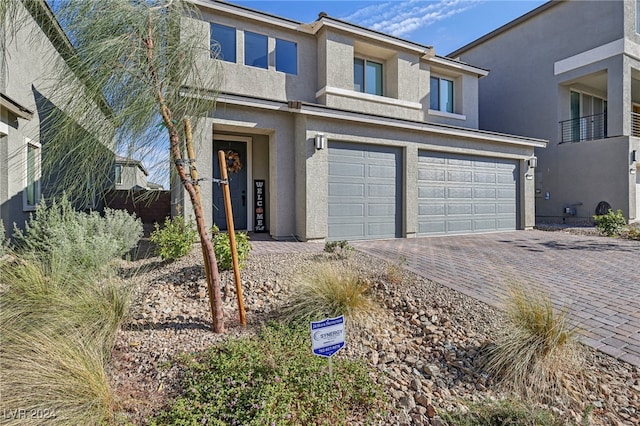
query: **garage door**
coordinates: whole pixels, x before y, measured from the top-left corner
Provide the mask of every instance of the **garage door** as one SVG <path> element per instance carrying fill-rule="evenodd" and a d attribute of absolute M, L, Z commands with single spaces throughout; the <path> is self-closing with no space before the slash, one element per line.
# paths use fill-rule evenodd
<path fill-rule="evenodd" d="M 331 142 L 329 146 L 328 205 L 328 240 L 393 238 L 401 236 L 401 159 L 401 151 L 397 148 L 360 144 Z"/>
<path fill-rule="evenodd" d="M 438 235 L 462 233 L 474 233 L 517 229 L 517 162 L 513 160 L 430 152 L 419 152 L 418 183 L 418 233 L 422 235 Z"/>

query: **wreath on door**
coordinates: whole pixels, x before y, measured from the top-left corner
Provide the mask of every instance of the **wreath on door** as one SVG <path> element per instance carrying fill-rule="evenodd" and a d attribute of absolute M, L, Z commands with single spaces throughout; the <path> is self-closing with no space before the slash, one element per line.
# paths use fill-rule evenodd
<path fill-rule="evenodd" d="M 227 166 L 227 173 L 235 173 L 239 172 L 242 168 L 242 163 L 240 157 L 238 153 L 232 150 L 228 150 L 225 154 Z"/>

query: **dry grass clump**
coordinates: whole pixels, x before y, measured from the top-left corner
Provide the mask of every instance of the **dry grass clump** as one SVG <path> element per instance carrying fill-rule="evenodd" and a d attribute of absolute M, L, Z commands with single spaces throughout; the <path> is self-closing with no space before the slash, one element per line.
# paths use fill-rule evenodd
<path fill-rule="evenodd" d="M 486 350 L 482 366 L 485 371 L 496 378 L 503 387 L 516 393 L 524 398 L 532 400 L 539 400 L 555 395 L 566 396 L 568 390 L 563 387 L 563 376 L 579 371 L 582 360 L 581 352 L 573 337 L 574 329 L 568 322 L 566 311 L 555 312 L 548 295 L 534 295 L 520 287 L 512 287 L 509 291 L 509 296 L 505 303 L 508 320 L 504 330 L 495 343 Z"/>
<path fill-rule="evenodd" d="M 369 281 L 364 277 L 344 263 L 337 263 L 323 262 L 318 264 L 301 274 L 294 282 L 291 296 L 283 311 L 285 317 L 294 321 L 319 320 L 328 317 L 343 315 L 354 323 L 365 326 L 372 319 L 381 312 L 380 305 L 375 302 L 371 296 Z"/>
<path fill-rule="evenodd" d="M 74 270 L 70 263 L 62 259 L 29 257 L 1 265 L 0 278 L 0 405 L 6 424 L 68 424 L 89 425 L 100 424 L 113 418 L 114 404 L 105 371 L 116 333 L 128 309 L 130 298 L 130 290 L 115 278 L 97 277 Z"/>

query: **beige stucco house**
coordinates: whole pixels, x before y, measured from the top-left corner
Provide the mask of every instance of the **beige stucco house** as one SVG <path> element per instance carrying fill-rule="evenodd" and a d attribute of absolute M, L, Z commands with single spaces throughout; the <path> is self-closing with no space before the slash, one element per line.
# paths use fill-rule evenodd
<path fill-rule="evenodd" d="M 216 110 L 203 121 L 196 136 L 198 144 L 198 170 L 201 176 L 218 178 L 217 150 L 232 153 L 230 184 L 236 229 L 267 231 L 276 239 L 327 240 L 393 238 L 524 229 L 534 226 L 534 149 L 546 147 L 546 140 L 479 130 L 478 81 L 489 74 L 486 69 L 437 55 L 433 48 L 367 29 L 321 14 L 314 23 L 303 23 L 222 2 L 195 0 L 202 13 L 201 19 L 185 18 L 184 30 L 200 32 L 204 42 L 200 68 L 223 76 Z M 219 185 L 201 182 L 207 218 L 225 229 L 224 212 Z M 173 185 L 173 203 L 185 212 L 192 211 L 180 185 Z"/>
<path fill-rule="evenodd" d="M 479 94 L 480 128 L 504 132 L 512 132 L 550 140 L 547 149 L 536 149 L 538 164 L 535 174 L 536 190 L 536 215 L 539 221 L 567 222 L 588 221 L 603 206 L 622 210 L 626 219 L 640 221 L 640 3 L 635 0 L 595 1 L 549 1 L 508 24 L 453 52 L 449 55 L 491 69 L 490 75 L 480 81 Z"/>

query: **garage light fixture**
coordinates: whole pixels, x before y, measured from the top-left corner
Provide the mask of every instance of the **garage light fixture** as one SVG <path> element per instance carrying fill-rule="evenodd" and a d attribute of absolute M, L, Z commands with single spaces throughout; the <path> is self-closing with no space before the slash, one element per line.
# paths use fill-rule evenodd
<path fill-rule="evenodd" d="M 317 150 L 326 149 L 327 145 L 327 136 L 322 133 L 317 133 L 315 136 L 315 147 Z"/>
<path fill-rule="evenodd" d="M 631 153 L 631 158 L 632 162 L 638 162 L 639 156 L 638 157 L 638 152 L 637 150 L 633 150 Z"/>
<path fill-rule="evenodd" d="M 531 168 L 536 168 L 537 166 L 537 157 L 532 157 L 528 159 L 528 166 Z"/>

